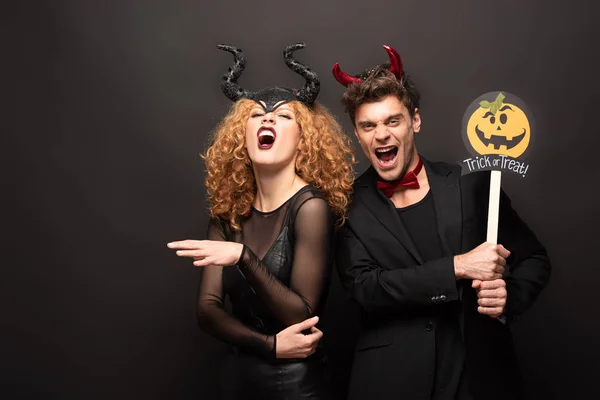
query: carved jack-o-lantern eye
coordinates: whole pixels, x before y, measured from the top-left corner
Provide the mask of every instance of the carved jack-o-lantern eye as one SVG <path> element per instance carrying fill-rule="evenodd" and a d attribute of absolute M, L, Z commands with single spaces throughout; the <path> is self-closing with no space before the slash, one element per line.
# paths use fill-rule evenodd
<path fill-rule="evenodd" d="M 502 154 L 513 158 L 517 158 L 523 154 L 529 145 L 531 135 L 529 122 L 527 117 L 523 110 L 514 104 L 503 102 L 504 96 L 500 93 L 495 101 L 491 103 L 486 101 L 482 101 L 479 108 L 475 110 L 469 119 L 467 126 L 467 137 L 469 142 L 475 151 L 481 155 L 490 154 Z"/>

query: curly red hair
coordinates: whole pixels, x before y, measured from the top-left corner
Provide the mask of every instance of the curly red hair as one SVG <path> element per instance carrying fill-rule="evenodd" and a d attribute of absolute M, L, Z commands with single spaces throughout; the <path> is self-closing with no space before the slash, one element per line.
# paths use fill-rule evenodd
<path fill-rule="evenodd" d="M 323 106 L 316 102 L 310 108 L 297 101 L 288 103 L 294 112 L 301 134 L 295 166 L 296 172 L 301 178 L 321 191 L 329 204 L 336 219 L 336 225 L 340 226 L 345 220 L 354 177 L 355 158 L 350 141 L 333 115 Z M 233 229 L 240 230 L 240 218 L 249 214 L 256 195 L 256 183 L 251 163 L 245 145 L 246 126 L 251 110 L 256 104 L 253 100 L 241 99 L 233 104 L 230 111 L 211 134 L 211 144 L 204 156 L 207 172 L 206 183 L 210 214 L 214 218 L 219 218 L 228 221 Z"/>

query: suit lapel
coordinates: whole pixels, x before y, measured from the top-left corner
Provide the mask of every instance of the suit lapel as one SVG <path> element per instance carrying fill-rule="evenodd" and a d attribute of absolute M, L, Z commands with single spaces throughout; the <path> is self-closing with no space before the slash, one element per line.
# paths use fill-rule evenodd
<path fill-rule="evenodd" d="M 419 264 L 423 263 L 422 257 L 418 252 L 416 247 L 413 241 L 401 219 L 394 205 L 376 186 L 377 178 L 377 173 L 371 166 L 363 176 L 358 186 L 362 189 L 361 197 L 366 208 L 374 215 L 384 228 L 390 232 Z"/>
<path fill-rule="evenodd" d="M 435 210 L 438 233 L 441 243 L 444 256 L 460 254 L 462 247 L 462 207 L 461 192 L 459 184 L 460 174 L 460 167 L 450 168 L 441 164 L 433 164 L 424 159 L 424 162 L 429 182 Z M 459 323 L 461 334 L 464 342 L 464 321 L 465 313 L 464 309 L 466 302 L 462 302 L 463 305 L 460 312 Z M 458 296 L 462 301 L 466 284 L 464 279 L 457 282 Z"/>
<path fill-rule="evenodd" d="M 441 242 L 444 255 L 448 256 L 457 254 L 461 251 L 462 235 L 462 218 L 461 195 L 459 183 L 460 173 L 459 167 L 453 169 L 441 164 L 433 164 L 424 159 L 424 163 L 430 186 L 431 193 L 433 200 L 439 237 Z"/>

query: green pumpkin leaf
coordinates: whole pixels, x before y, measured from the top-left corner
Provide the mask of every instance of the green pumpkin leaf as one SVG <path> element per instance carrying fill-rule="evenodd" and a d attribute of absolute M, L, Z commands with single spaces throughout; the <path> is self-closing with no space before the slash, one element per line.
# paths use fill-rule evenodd
<path fill-rule="evenodd" d="M 492 103 L 490 107 L 490 112 L 495 115 L 498 110 L 498 106 L 496 102 Z"/>
<path fill-rule="evenodd" d="M 504 94 L 500 92 L 497 97 L 496 100 L 497 104 L 498 102 L 498 107 L 501 107 L 502 104 L 504 99 L 505 99 L 505 95 L 502 95 Z"/>
<path fill-rule="evenodd" d="M 479 103 L 481 108 L 485 108 L 486 109 L 490 107 L 491 105 L 491 103 L 489 102 L 484 100 Z"/>

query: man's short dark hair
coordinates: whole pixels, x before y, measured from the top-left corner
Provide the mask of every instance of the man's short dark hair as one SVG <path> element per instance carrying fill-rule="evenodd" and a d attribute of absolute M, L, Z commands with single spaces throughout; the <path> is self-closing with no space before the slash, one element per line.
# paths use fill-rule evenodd
<path fill-rule="evenodd" d="M 377 102 L 390 95 L 395 95 L 404 105 L 408 109 L 410 117 L 414 116 L 415 111 L 419 106 L 419 102 L 420 96 L 411 79 L 405 72 L 399 80 L 394 74 L 390 72 L 387 65 L 383 64 L 376 67 L 371 71 L 361 75 L 366 77 L 362 82 L 350 84 L 347 89 L 342 98 L 342 102 L 345 106 L 345 110 L 349 115 L 354 126 L 356 109 L 364 103 L 368 103 Z"/>

